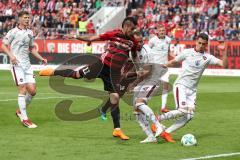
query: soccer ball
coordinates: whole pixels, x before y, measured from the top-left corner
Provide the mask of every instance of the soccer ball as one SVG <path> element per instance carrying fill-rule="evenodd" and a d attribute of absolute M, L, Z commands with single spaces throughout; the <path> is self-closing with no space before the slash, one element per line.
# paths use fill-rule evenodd
<path fill-rule="evenodd" d="M 184 135 L 181 139 L 181 144 L 184 146 L 193 146 L 197 144 L 197 141 L 194 135 L 190 134 L 188 134 Z"/>

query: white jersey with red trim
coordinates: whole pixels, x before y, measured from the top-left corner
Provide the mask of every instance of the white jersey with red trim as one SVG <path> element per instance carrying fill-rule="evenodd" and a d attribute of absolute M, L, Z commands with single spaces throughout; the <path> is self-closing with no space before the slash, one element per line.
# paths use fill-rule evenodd
<path fill-rule="evenodd" d="M 153 58 L 154 60 L 155 55 L 151 53 L 151 51 L 150 47 L 146 44 L 142 47 L 142 49 L 139 54 L 140 62 L 142 63 L 141 66 L 147 65 L 151 65 L 152 66 L 150 75 L 143 81 L 147 81 L 151 80 L 160 81 L 162 76 L 163 76 L 167 69 L 160 66 L 161 65 L 157 63 L 153 63 Z"/>
<path fill-rule="evenodd" d="M 7 45 L 10 45 L 10 49 L 11 51 L 19 62 L 18 66 L 19 65 L 21 66 L 25 69 L 31 68 L 29 55 L 30 51 L 30 47 L 34 47 L 34 41 L 33 32 L 29 29 L 21 29 L 17 27 L 15 27 L 8 32 L 5 37 L 4 37 L 2 42 Z"/>
<path fill-rule="evenodd" d="M 175 82 L 175 84 L 181 84 L 193 90 L 196 90 L 197 88 L 198 83 L 205 69 L 209 65 L 215 65 L 221 60 L 208 53 L 204 53 L 196 52 L 194 48 L 190 48 L 192 49 L 185 49 L 182 53 L 175 57 L 175 59 L 177 62 L 181 62 L 182 60 L 182 66 L 183 72 L 180 74 Z"/>
<path fill-rule="evenodd" d="M 151 63 L 160 64 L 166 64 L 168 61 L 168 53 L 170 48 L 171 38 L 170 38 L 167 36 L 166 35 L 164 39 L 159 39 L 158 36 L 154 35 L 156 36 L 154 36 L 150 39 L 148 43 L 151 49 L 151 51 L 150 51 L 152 56 Z"/>

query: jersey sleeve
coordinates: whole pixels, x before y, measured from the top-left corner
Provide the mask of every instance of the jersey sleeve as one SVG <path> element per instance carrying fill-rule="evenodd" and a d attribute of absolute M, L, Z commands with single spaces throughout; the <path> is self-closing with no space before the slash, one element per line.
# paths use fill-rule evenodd
<path fill-rule="evenodd" d="M 154 45 L 155 40 L 155 36 L 151 38 L 150 39 L 148 43 L 148 44 L 151 49 Z"/>
<path fill-rule="evenodd" d="M 106 32 L 99 35 L 99 36 L 101 40 L 110 40 L 110 38 L 114 36 L 116 33 L 116 31 L 108 31 Z"/>
<path fill-rule="evenodd" d="M 174 61 L 180 62 L 186 59 L 186 58 L 188 54 L 187 50 L 184 50 L 183 52 L 178 55 L 174 58 L 176 60 Z"/>
<path fill-rule="evenodd" d="M 14 38 L 14 35 L 13 30 L 10 30 L 6 35 L 5 37 L 4 35 L 2 42 L 6 45 L 7 45 L 11 44 Z"/>
<path fill-rule="evenodd" d="M 212 55 L 209 55 L 209 63 L 210 65 L 214 65 L 218 64 L 221 60 Z"/>

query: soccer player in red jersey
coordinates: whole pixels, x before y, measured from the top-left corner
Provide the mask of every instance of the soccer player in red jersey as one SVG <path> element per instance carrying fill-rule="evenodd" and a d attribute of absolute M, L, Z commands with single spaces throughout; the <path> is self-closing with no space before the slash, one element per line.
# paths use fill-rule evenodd
<path fill-rule="evenodd" d="M 76 71 L 71 69 L 57 70 L 52 69 L 48 68 L 41 71 L 39 73 L 40 76 L 55 76 L 60 75 L 58 76 L 77 78 L 75 79 L 84 78 L 90 79 L 97 78 L 101 78 L 104 83 L 104 90 L 109 92 L 109 105 L 111 109 L 111 114 L 113 118 L 114 127 L 113 136 L 115 137 L 119 137 L 123 140 L 128 140 L 129 138 L 121 131 L 120 126 L 119 118 L 120 114 L 119 107 L 118 108 L 120 96 L 119 93 L 121 89 L 120 82 L 122 78 L 121 70 L 130 57 L 129 54 L 132 53 L 132 58 L 136 57 L 135 50 L 137 43 L 132 35 L 134 28 L 135 30 L 136 24 L 135 19 L 131 17 L 126 17 L 122 23 L 122 29 L 117 29 L 110 31 L 104 33 L 99 35 L 93 36 L 79 36 L 73 37 L 79 40 L 90 42 L 97 41 L 108 41 L 106 47 L 105 51 L 102 55 L 100 59 L 92 64 L 87 64 L 82 68 Z"/>

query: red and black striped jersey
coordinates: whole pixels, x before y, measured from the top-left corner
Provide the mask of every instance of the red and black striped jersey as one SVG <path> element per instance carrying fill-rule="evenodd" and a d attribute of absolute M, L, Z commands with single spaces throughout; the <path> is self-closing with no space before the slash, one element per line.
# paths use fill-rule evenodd
<path fill-rule="evenodd" d="M 127 61 L 129 57 L 129 52 L 135 50 L 136 43 L 134 38 L 133 37 L 129 37 L 123 34 L 122 30 L 118 29 L 110 31 L 109 31 L 99 35 L 102 41 L 103 40 L 108 40 L 107 44 L 106 45 L 105 53 L 102 54 L 101 58 L 103 63 L 111 68 L 115 70 L 119 70 L 120 71 L 123 66 Z"/>

